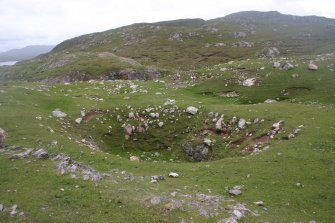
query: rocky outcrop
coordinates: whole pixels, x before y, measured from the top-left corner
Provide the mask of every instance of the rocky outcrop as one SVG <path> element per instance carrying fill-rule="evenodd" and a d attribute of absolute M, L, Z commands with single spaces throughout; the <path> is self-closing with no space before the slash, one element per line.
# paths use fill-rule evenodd
<path fill-rule="evenodd" d="M 191 142 L 186 142 L 186 143 L 182 145 L 184 152 L 190 157 L 193 159 L 193 160 L 201 162 L 200 161 L 208 160 L 209 156 L 209 148 L 208 146 L 204 144 L 195 146 L 193 146 Z"/>
<path fill-rule="evenodd" d="M 92 79 L 92 76 L 89 74 L 83 71 L 71 71 L 71 72 L 53 77 L 48 78 L 43 80 L 42 82 L 45 83 L 54 84 L 63 83 L 67 83 L 81 81 L 87 81 Z"/>

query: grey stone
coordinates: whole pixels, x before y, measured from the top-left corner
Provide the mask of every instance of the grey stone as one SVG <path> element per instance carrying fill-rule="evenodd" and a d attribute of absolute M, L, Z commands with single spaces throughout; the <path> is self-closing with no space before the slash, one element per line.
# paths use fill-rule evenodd
<path fill-rule="evenodd" d="M 33 150 L 34 149 L 29 148 L 27 149 L 26 150 L 26 151 L 21 153 L 15 154 L 12 156 L 10 157 L 13 159 L 19 159 L 26 158 L 30 155 Z"/>
<path fill-rule="evenodd" d="M 196 107 L 190 106 L 188 108 L 187 106 L 186 113 L 188 113 L 193 115 L 197 114 L 198 110 Z"/>
<path fill-rule="evenodd" d="M 206 146 L 211 146 L 212 144 L 212 140 L 211 140 L 207 138 L 205 138 L 203 142 Z"/>
<path fill-rule="evenodd" d="M 243 214 L 238 210 L 234 210 L 232 214 L 234 218 L 235 217 L 238 221 L 239 220 L 243 217 Z"/>
<path fill-rule="evenodd" d="M 275 103 L 278 101 L 271 99 L 266 99 L 264 102 L 264 103 L 269 104 Z"/>
<path fill-rule="evenodd" d="M 238 123 L 238 128 L 243 129 L 246 127 L 246 120 L 244 119 L 240 119 Z"/>
<path fill-rule="evenodd" d="M 128 124 L 128 126 L 127 124 L 124 128 L 124 131 L 127 136 L 131 136 L 133 132 L 133 130 L 132 126 Z"/>
<path fill-rule="evenodd" d="M 63 112 L 58 109 L 54 109 L 56 110 L 52 111 L 52 115 L 59 118 L 63 118 L 67 116 L 67 114 Z"/>
<path fill-rule="evenodd" d="M 183 149 L 186 154 L 194 159 L 194 160 L 199 161 L 203 161 L 208 159 L 209 153 L 209 148 L 205 145 L 198 145 L 194 148 L 191 142 L 186 142 L 186 143 L 182 145 Z"/>
<path fill-rule="evenodd" d="M 280 51 L 275 47 L 271 47 L 263 49 L 263 55 L 269 58 L 273 58 L 279 55 L 280 55 Z"/>
<path fill-rule="evenodd" d="M 223 123 L 224 120 L 222 116 L 216 123 L 215 125 L 215 129 L 218 131 L 222 131 L 224 122 Z"/>
<path fill-rule="evenodd" d="M 242 84 L 243 86 L 250 87 L 255 85 L 256 83 L 256 78 L 251 78 L 244 80 Z"/>
<path fill-rule="evenodd" d="M 272 68 L 280 68 L 281 65 L 280 62 L 274 62 L 272 66 L 274 67 Z"/>
<path fill-rule="evenodd" d="M 292 63 L 286 62 L 282 64 L 281 67 L 282 70 L 287 70 L 285 71 L 290 70 L 294 68 L 294 65 L 290 64 Z"/>
<path fill-rule="evenodd" d="M 162 200 L 161 197 L 156 196 L 150 199 L 150 203 L 153 205 L 157 205 L 161 203 Z"/>
<path fill-rule="evenodd" d="M 10 212 L 10 216 L 13 217 L 17 214 L 17 207 L 19 207 L 15 204 L 11 207 Z"/>
<path fill-rule="evenodd" d="M 242 194 L 242 191 L 239 189 L 233 189 L 235 188 L 229 190 L 229 194 L 237 196 L 238 195 Z"/>
<path fill-rule="evenodd" d="M 308 69 L 312 71 L 314 71 L 318 70 L 318 66 L 312 63 L 311 62 L 308 66 Z"/>
<path fill-rule="evenodd" d="M 33 157 L 34 155 L 35 157 L 44 159 L 48 158 L 49 155 L 47 151 L 43 149 L 40 149 L 36 151 L 33 153 Z"/>
<path fill-rule="evenodd" d="M 3 204 L 0 204 L 0 211 L 1 213 L 4 209 L 4 208 Z"/>

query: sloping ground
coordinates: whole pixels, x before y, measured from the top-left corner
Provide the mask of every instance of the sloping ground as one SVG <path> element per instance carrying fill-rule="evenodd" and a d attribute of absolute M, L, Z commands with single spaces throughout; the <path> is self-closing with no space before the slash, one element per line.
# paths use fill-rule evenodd
<path fill-rule="evenodd" d="M 272 68 L 272 60 L 257 59 L 218 65 L 167 77 L 165 81 L 101 81 L 52 85 L 37 83 L 9 83 L 1 85 L 0 98 L 0 127 L 6 131 L 5 145 L 0 151 L 0 202 L 5 208 L 0 214 L 0 221 L 8 222 L 216 222 L 242 214 L 240 222 L 333 222 L 334 194 L 334 147 L 335 121 L 333 77 L 334 61 L 333 54 L 316 57 L 294 57 L 287 60 L 297 67 L 287 71 Z M 230 140 L 236 143 L 227 147 L 224 130 L 216 132 L 216 122 L 207 121 L 210 112 L 224 114 L 224 125 L 229 127 L 228 123 L 234 116 L 245 119 L 247 127 Z M 211 155 L 207 161 L 196 162 L 186 154 L 181 145 L 186 141 L 201 144 L 205 137 L 214 142 L 210 149 Z M 137 126 L 141 119 L 152 123 L 143 135 L 133 134 L 126 138 L 123 128 L 128 124 Z M 279 126 L 278 134 L 265 142 L 263 136 L 271 130 L 273 124 L 281 120 L 285 122 Z M 244 148 L 264 140 L 264 146 L 244 154 Z M 306 68 L 310 59 L 320 67 L 313 73 Z M 220 93 L 229 91 L 239 92 L 238 97 L 223 97 Z M 62 118 L 55 117 L 52 112 L 57 108 L 68 115 Z M 41 148 L 48 151 L 48 157 L 39 158 L 36 151 Z M 250 77 L 258 80 L 254 86 L 242 86 Z M 185 111 L 189 105 L 199 109 L 194 116 Z M 175 109 L 174 113 L 164 114 L 164 108 Z M 177 178 L 168 177 L 170 171 L 179 174 Z M 131 156 L 139 156 L 140 162 L 129 160 Z M 278 101 L 268 104 L 262 102 L 267 99 Z M 247 123 L 258 118 L 261 124 Z M 159 113 L 159 117 L 152 118 L 150 113 Z M 237 191 L 241 191 L 240 195 L 231 195 Z M 146 108 L 155 108 L 147 113 Z"/>
<path fill-rule="evenodd" d="M 212 20 L 206 21 L 199 19 L 189 19 L 154 23 L 150 24 L 145 23 L 137 24 L 97 33 L 90 34 L 67 40 L 55 47 L 52 52 L 39 58 L 21 63 L 9 68 L 0 68 L 0 79 L 5 80 L 40 80 L 50 77 L 66 75 L 70 72 L 81 72 L 95 78 L 111 73 L 117 73 L 128 68 L 144 76 L 151 73 L 142 70 L 147 66 L 152 67 L 168 74 L 176 70 L 186 70 L 223 63 L 233 60 L 239 60 L 267 54 L 268 49 L 275 47 L 279 50 L 282 56 L 311 54 L 335 51 L 334 37 L 335 31 L 335 20 L 318 17 L 304 17 L 285 15 L 274 12 L 243 12 Z M 98 55 L 115 55 L 107 57 L 102 57 Z M 267 56 L 276 56 L 271 54 Z"/>

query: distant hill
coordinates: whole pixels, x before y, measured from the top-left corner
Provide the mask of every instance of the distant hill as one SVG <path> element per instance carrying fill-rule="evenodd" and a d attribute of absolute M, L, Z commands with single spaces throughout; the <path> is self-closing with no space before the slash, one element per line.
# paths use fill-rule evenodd
<path fill-rule="evenodd" d="M 104 78 L 105 79 L 132 78 L 157 76 L 159 72 L 163 75 L 181 70 L 188 70 L 228 62 L 232 60 L 240 60 L 266 56 L 266 52 L 274 48 L 280 52 L 278 56 L 282 57 L 300 55 L 316 54 L 335 51 L 335 19 L 313 16 L 301 16 L 287 15 L 274 11 L 266 12 L 246 11 L 232 14 L 219 18 L 210 20 L 196 19 L 183 19 L 171 21 L 165 21 L 154 23 L 140 23 L 96 33 L 88 34 L 66 40 L 58 45 L 50 52 L 37 58 L 18 63 L 14 66 L 0 69 L 0 79 L 37 81 L 60 76 L 66 79 L 75 80 L 80 76 L 79 80 Z"/>
<path fill-rule="evenodd" d="M 35 57 L 41 54 L 47 53 L 52 50 L 52 48 L 55 46 L 47 45 L 30 45 L 32 46 L 27 46 L 23 48 L 19 49 L 14 49 L 4 52 L 0 53 L 0 62 L 13 61 L 20 61 L 30 59 Z"/>

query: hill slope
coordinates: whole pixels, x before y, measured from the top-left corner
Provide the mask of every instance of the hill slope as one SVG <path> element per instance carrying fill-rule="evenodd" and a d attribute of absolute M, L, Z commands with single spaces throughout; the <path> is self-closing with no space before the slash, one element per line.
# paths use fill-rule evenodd
<path fill-rule="evenodd" d="M 41 80 L 51 77 L 68 75 L 74 72 L 94 78 L 103 77 L 113 78 L 126 70 L 128 75 L 130 69 L 143 79 L 151 74 L 144 71 L 153 69 L 164 71 L 187 70 L 230 61 L 250 58 L 263 55 L 264 50 L 271 47 L 276 47 L 283 56 L 310 54 L 335 51 L 335 20 L 315 16 L 305 17 L 286 15 L 275 12 L 256 12 L 252 11 L 232 14 L 225 17 L 206 21 L 199 19 L 188 19 L 154 23 L 150 24 L 146 23 L 136 24 L 102 32 L 85 35 L 67 40 L 58 45 L 48 54 L 12 67 L 0 70 L 0 79 L 33 80 Z M 129 60 L 136 61 L 136 66 L 132 63 L 124 63 Z"/>

